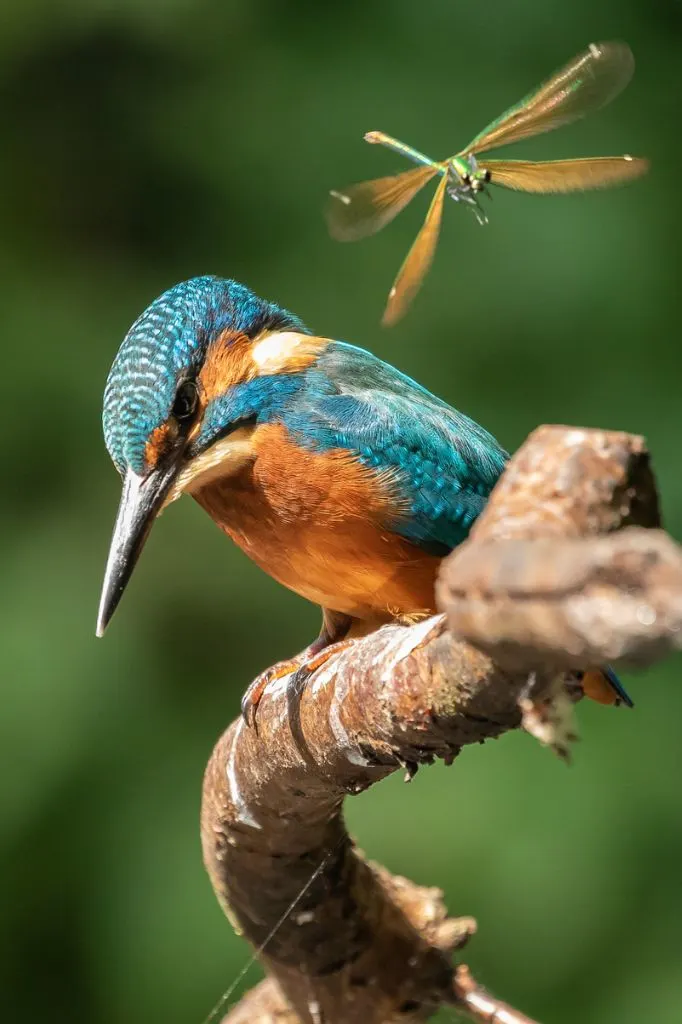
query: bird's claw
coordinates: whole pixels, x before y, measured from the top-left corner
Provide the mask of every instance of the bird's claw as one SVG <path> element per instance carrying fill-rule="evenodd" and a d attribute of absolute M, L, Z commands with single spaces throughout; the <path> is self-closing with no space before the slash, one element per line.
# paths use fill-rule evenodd
<path fill-rule="evenodd" d="M 295 677 L 302 666 L 299 660 L 292 660 L 279 663 L 266 670 L 254 679 L 245 692 L 241 701 L 241 712 L 245 725 L 249 728 L 253 728 L 257 733 L 257 714 L 260 703 L 266 689 L 269 684 L 287 675 Z"/>
<path fill-rule="evenodd" d="M 257 713 L 260 702 L 266 689 L 271 682 L 289 676 L 286 686 L 287 701 L 290 717 L 293 710 L 297 707 L 306 685 L 311 676 L 335 654 L 349 647 L 354 641 L 342 640 L 325 648 L 321 651 L 311 653 L 311 648 L 307 648 L 305 652 L 296 659 L 280 662 L 260 674 L 248 687 L 241 701 L 241 713 L 247 727 L 257 729 Z"/>
<path fill-rule="evenodd" d="M 262 674 L 254 680 L 249 686 L 243 696 L 241 702 L 241 712 L 242 718 L 247 728 L 256 727 L 256 713 L 263 693 L 268 682 L 263 680 Z"/>
<path fill-rule="evenodd" d="M 286 686 L 287 700 L 290 710 L 293 705 L 298 705 L 304 690 L 309 680 L 316 670 L 318 666 L 305 663 L 298 667 L 288 680 Z"/>

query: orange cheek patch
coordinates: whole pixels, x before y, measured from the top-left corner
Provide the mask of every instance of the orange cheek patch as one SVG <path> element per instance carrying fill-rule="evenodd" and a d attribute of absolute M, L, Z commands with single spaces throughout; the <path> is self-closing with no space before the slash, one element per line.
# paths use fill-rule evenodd
<path fill-rule="evenodd" d="M 235 335 L 225 331 L 209 346 L 198 380 L 203 405 L 206 406 L 216 398 L 224 394 L 237 383 L 253 379 L 256 375 L 250 353 L 252 342 L 244 335 Z"/>
<path fill-rule="evenodd" d="M 145 460 L 146 466 L 150 469 L 154 469 L 163 453 L 167 450 L 171 432 L 168 424 L 162 424 L 153 431 L 148 440 L 145 447 Z"/>

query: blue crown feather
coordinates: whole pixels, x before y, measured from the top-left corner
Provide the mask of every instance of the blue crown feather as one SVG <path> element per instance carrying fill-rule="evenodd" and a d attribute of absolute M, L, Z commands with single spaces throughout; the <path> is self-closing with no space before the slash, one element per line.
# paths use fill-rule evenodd
<path fill-rule="evenodd" d="M 151 433 L 168 419 L 179 381 L 196 375 L 201 367 L 208 343 L 226 329 L 253 337 L 265 329 L 285 326 L 300 331 L 307 330 L 300 320 L 277 305 L 258 298 L 251 290 L 235 281 L 211 276 L 200 276 L 175 285 L 154 301 L 133 324 L 120 347 L 107 381 L 104 397 L 103 424 L 105 440 L 110 455 L 121 475 L 129 468 L 141 475 L 145 467 L 145 446 Z"/>

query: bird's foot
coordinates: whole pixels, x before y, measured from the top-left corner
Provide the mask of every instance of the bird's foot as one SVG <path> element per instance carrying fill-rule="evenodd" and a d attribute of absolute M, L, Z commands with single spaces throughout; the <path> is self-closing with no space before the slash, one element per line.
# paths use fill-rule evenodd
<path fill-rule="evenodd" d="M 293 705 L 297 707 L 307 683 L 313 674 L 325 664 L 331 657 L 352 646 L 354 640 L 343 640 L 326 648 L 300 665 L 292 675 L 287 684 L 287 699 L 290 712 Z"/>
<path fill-rule="evenodd" d="M 256 727 L 256 718 L 259 705 L 265 691 L 269 684 L 288 675 L 293 677 L 302 666 L 301 656 L 277 663 L 263 672 L 253 680 L 242 697 L 241 706 L 241 713 L 247 727 Z"/>
<path fill-rule="evenodd" d="M 257 728 L 257 711 L 264 693 L 269 684 L 289 675 L 286 685 L 287 704 L 290 716 L 292 710 L 297 708 L 306 685 L 311 676 L 328 661 L 330 657 L 349 647 L 353 641 L 345 640 L 329 646 L 311 656 L 311 647 L 296 658 L 280 662 L 260 674 L 250 685 L 242 698 L 241 707 L 242 716 L 247 726 Z"/>

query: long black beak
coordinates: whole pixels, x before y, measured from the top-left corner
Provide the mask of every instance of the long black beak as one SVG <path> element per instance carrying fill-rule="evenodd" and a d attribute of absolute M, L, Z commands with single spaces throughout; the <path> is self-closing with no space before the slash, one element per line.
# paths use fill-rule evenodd
<path fill-rule="evenodd" d="M 177 464 L 165 465 L 154 470 L 143 479 L 129 470 L 124 480 L 122 494 L 109 551 L 100 601 L 96 631 L 98 637 L 102 636 L 115 611 L 143 548 L 154 521 L 164 502 L 178 471 Z"/>

